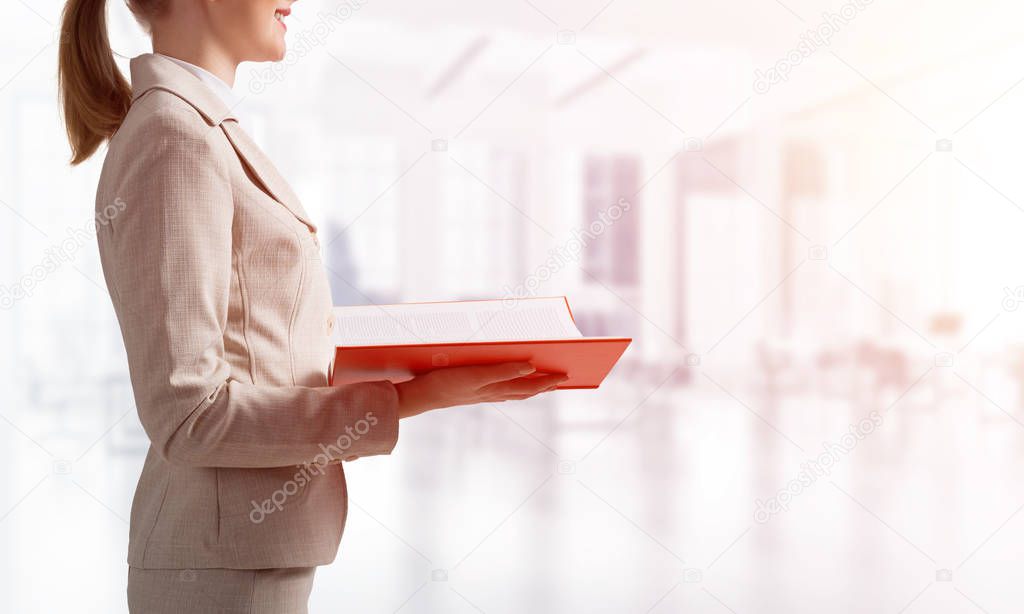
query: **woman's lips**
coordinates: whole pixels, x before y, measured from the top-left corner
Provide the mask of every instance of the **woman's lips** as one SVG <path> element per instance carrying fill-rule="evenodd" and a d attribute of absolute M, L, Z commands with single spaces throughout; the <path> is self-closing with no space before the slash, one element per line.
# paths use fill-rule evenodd
<path fill-rule="evenodd" d="M 275 19 L 286 32 L 287 30 L 287 26 L 284 21 L 284 18 L 291 14 L 291 8 L 285 8 L 276 10 L 274 16 Z"/>

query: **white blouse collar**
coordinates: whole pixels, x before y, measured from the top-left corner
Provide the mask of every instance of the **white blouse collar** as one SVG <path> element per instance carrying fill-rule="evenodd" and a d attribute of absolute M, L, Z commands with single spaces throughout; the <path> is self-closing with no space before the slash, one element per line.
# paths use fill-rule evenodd
<path fill-rule="evenodd" d="M 224 81 L 212 73 L 200 67 L 185 61 L 166 55 L 157 53 L 155 54 L 168 59 L 181 66 L 193 74 L 218 96 L 228 108 L 235 111 L 242 99 L 236 95 L 232 88 Z"/>

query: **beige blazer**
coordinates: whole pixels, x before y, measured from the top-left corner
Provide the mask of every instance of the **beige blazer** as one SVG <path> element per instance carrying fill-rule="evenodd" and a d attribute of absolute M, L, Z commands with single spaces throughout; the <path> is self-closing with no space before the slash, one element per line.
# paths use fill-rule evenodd
<path fill-rule="evenodd" d="M 140 568 L 266 568 L 315 566 L 334 560 L 346 519 L 347 493 L 341 460 L 390 453 L 398 437 L 397 392 L 387 381 L 328 388 L 333 353 L 331 299 L 315 226 L 290 188 L 220 99 L 190 72 L 168 60 L 148 53 L 131 60 L 133 103 L 122 126 L 111 139 L 97 192 L 97 215 L 111 222 L 98 225 L 98 242 L 104 274 L 122 332 L 138 414 L 151 442 L 132 505 L 128 563 Z"/>

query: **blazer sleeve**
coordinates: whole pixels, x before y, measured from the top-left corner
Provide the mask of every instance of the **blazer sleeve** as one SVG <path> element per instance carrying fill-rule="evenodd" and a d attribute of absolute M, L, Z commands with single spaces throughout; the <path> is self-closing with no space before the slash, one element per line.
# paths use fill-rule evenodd
<path fill-rule="evenodd" d="M 231 280 L 233 203 L 227 162 L 214 150 L 220 130 L 201 124 L 195 113 L 162 112 L 153 115 L 152 138 L 128 147 L 114 197 L 122 199 L 125 208 L 98 235 L 105 274 L 117 308 L 140 419 L 156 451 L 171 463 L 215 467 L 278 467 L 317 462 L 326 454 L 331 462 L 392 452 L 398 437 L 398 395 L 393 383 L 374 382 L 335 387 L 275 387 L 254 385 L 232 379 L 223 344 Z"/>

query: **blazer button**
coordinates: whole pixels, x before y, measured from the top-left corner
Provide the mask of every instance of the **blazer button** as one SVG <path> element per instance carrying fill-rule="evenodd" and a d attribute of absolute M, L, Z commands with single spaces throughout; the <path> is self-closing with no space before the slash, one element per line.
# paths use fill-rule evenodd
<path fill-rule="evenodd" d="M 334 330 L 336 321 L 335 315 L 332 312 L 327 319 L 327 329 L 328 335 L 332 334 Z"/>
<path fill-rule="evenodd" d="M 316 232 L 310 230 L 310 233 L 312 237 L 314 243 L 319 250 L 320 247 L 320 243 L 317 236 Z"/>

